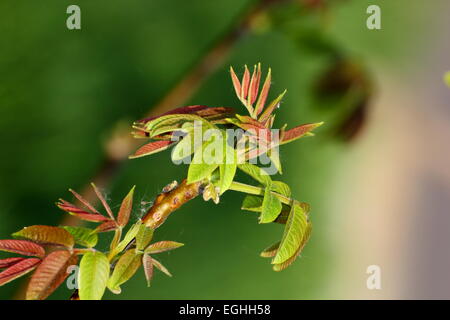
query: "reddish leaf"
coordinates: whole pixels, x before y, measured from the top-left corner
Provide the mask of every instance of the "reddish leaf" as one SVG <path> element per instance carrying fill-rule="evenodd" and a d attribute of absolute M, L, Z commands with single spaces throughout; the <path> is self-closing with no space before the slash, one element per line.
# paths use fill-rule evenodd
<path fill-rule="evenodd" d="M 161 141 L 155 141 L 147 144 L 138 149 L 133 155 L 129 156 L 130 159 L 133 159 L 149 155 L 168 149 L 172 144 L 176 142 L 177 141 L 163 140 Z"/>
<path fill-rule="evenodd" d="M 208 107 L 208 108 L 197 111 L 195 114 L 211 122 L 212 123 L 224 123 L 226 118 L 234 115 L 235 113 L 234 109 L 229 107 Z"/>
<path fill-rule="evenodd" d="M 14 280 L 19 277 L 33 270 L 41 261 L 41 259 L 35 258 L 27 258 L 13 265 L 0 273 L 0 286 L 1 286 L 9 282 Z"/>
<path fill-rule="evenodd" d="M 85 205 L 87 209 L 88 209 L 93 213 L 95 213 L 100 214 L 91 204 L 80 195 L 78 193 L 71 189 L 68 190 L 84 205 Z"/>
<path fill-rule="evenodd" d="M 194 105 L 190 106 L 187 106 L 176 108 L 162 114 L 155 116 L 150 117 L 136 121 L 136 122 L 141 123 L 146 123 L 157 118 L 167 115 L 176 114 L 193 114 L 205 109 L 208 109 L 209 107 L 202 105 Z"/>
<path fill-rule="evenodd" d="M 17 263 L 27 258 L 17 257 L 12 257 L 14 258 L 9 258 L 0 260 L 0 269 L 3 269 L 8 268 Z"/>
<path fill-rule="evenodd" d="M 322 125 L 323 123 L 324 122 L 320 122 L 321 123 L 306 124 L 298 126 L 289 130 L 285 131 L 280 144 L 285 144 L 300 138 L 304 136 L 314 129 Z"/>
<path fill-rule="evenodd" d="M 261 74 L 261 65 L 259 62 L 258 65 L 254 67 L 254 69 L 250 83 L 249 91 L 248 96 L 248 103 L 251 105 L 255 102 L 258 94 L 260 80 Z"/>
<path fill-rule="evenodd" d="M 132 209 L 133 197 L 135 186 L 133 186 L 133 187 L 127 195 L 123 200 L 119 211 L 117 221 L 119 226 L 126 226 L 129 220 L 131 211 Z"/>
<path fill-rule="evenodd" d="M 31 240 L 38 243 L 44 244 L 57 245 L 64 246 L 68 248 L 72 248 L 74 244 L 74 238 L 69 232 L 62 228 L 50 226 L 40 225 L 36 225 L 32 226 L 26 227 L 12 235 L 15 237 L 25 238 Z"/>
<path fill-rule="evenodd" d="M 0 251 L 4 251 L 9 252 L 30 256 L 45 257 L 45 251 L 43 247 L 37 244 L 30 241 L 24 240 L 0 240 Z"/>
<path fill-rule="evenodd" d="M 269 91 L 271 84 L 271 70 L 270 67 L 264 83 L 259 97 L 255 108 L 255 116 L 257 116 L 263 111 L 264 107 Z"/>
<path fill-rule="evenodd" d="M 237 76 L 232 67 L 230 67 L 230 71 L 233 84 L 235 91 L 236 94 L 239 99 L 241 95 L 241 85 L 239 80 Z"/>
<path fill-rule="evenodd" d="M 280 94 L 277 98 L 272 101 L 264 111 L 261 116 L 260 115 L 259 121 L 264 122 L 268 120 L 272 114 L 276 107 L 277 108 L 278 107 L 287 90 L 284 90 L 284 92 Z"/>
<path fill-rule="evenodd" d="M 152 278 L 153 276 L 153 261 L 151 256 L 147 254 L 144 254 L 142 260 L 145 275 L 147 282 L 148 287 L 150 287 Z"/>
<path fill-rule="evenodd" d="M 116 222 L 114 221 L 111 220 L 107 221 L 98 226 L 95 230 L 95 232 L 99 233 L 102 232 L 107 232 L 115 230 L 118 227 Z"/>
<path fill-rule="evenodd" d="M 105 199 L 94 183 L 91 183 L 92 188 L 93 186 L 94 191 L 96 194 L 98 198 L 101 202 L 103 206 L 107 212 L 109 216 L 112 220 L 115 220 L 114 216 L 110 208 Z"/>
<path fill-rule="evenodd" d="M 184 245 L 183 243 L 180 243 L 172 241 L 160 241 L 150 245 L 145 249 L 145 253 L 152 254 L 160 253 L 178 248 Z"/>
<path fill-rule="evenodd" d="M 153 258 L 152 259 L 152 264 L 158 269 L 162 272 L 166 274 L 167 276 L 172 277 L 171 273 L 168 270 L 164 265 L 157 260 Z"/>
<path fill-rule="evenodd" d="M 241 92 L 240 96 L 242 100 L 245 100 L 246 96 L 247 97 L 249 86 L 250 78 L 250 74 L 248 69 L 246 65 L 245 64 L 245 68 L 243 78 L 241 84 Z"/>
<path fill-rule="evenodd" d="M 96 213 L 91 213 L 78 208 L 74 205 L 62 199 L 60 199 L 56 204 L 61 210 L 65 211 L 70 214 L 75 216 L 82 220 L 93 222 L 103 222 L 109 220 L 108 218 L 100 214 Z"/>
<path fill-rule="evenodd" d="M 68 275 L 67 268 L 72 265 L 76 265 L 78 260 L 77 256 L 67 251 L 60 250 L 50 253 L 42 262 L 36 270 L 29 283 L 26 295 L 26 300 L 42 300 L 48 297 L 55 289 L 61 285 Z"/>

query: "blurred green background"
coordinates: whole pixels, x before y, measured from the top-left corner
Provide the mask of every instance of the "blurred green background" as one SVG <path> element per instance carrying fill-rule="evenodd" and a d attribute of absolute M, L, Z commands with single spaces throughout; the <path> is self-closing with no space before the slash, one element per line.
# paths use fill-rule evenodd
<path fill-rule="evenodd" d="M 446 1 L 390 0 L 328 0 L 325 10 L 304 7 L 308 1 L 293 1 L 274 6 L 258 18 L 250 31 L 237 41 L 226 60 L 202 85 L 186 105 L 232 106 L 244 111 L 234 96 L 228 70 L 231 64 L 241 73 L 243 65 L 261 62 L 264 69 L 270 66 L 273 71 L 272 98 L 285 88 L 289 91 L 275 121 L 277 125 L 327 121 L 314 137 L 290 144 L 281 150 L 285 174 L 280 178 L 290 185 L 296 198 L 312 205 L 313 234 L 300 259 L 291 267 L 280 273 L 272 272 L 269 261 L 258 257 L 259 252 L 280 237 L 283 229 L 278 225 L 258 225 L 255 215 L 240 211 L 242 195 L 231 192 L 225 194 L 219 205 L 197 199 L 174 214 L 157 233 L 157 238 L 184 242 L 186 247 L 158 257 L 175 276 L 171 279 L 158 272 L 151 288 L 147 288 L 142 270 L 124 286 L 122 295 L 105 294 L 107 299 L 306 299 L 347 297 L 329 290 L 329 284 L 335 277 L 335 262 L 341 254 L 334 245 L 332 234 L 339 234 L 333 219 L 346 209 L 330 210 L 330 199 L 336 198 L 336 174 L 352 175 L 351 166 L 343 174 L 340 162 L 354 143 L 364 143 L 364 130 L 371 117 L 358 117 L 358 110 L 370 109 L 372 98 L 379 88 L 380 75 L 388 71 L 403 82 L 418 76 L 417 63 L 433 42 L 438 23 L 449 6 Z M 53 203 L 60 197 L 69 198 L 68 187 L 78 190 L 92 179 L 104 159 L 105 142 L 119 122 L 128 125 L 145 114 L 235 23 L 256 1 L 231 0 L 77 1 L 82 13 L 82 29 L 71 31 L 66 28 L 66 8 L 73 2 L 64 0 L 32 1 L 7 1 L 0 2 L 0 137 L 3 151 L 0 161 L 0 238 L 4 239 L 24 226 L 36 224 L 58 225 L 64 215 Z M 183 179 L 187 168 L 169 163 L 169 151 L 153 156 L 125 162 L 109 186 L 105 190 L 113 208 L 118 208 L 121 199 L 134 183 L 137 187 L 134 219 L 140 216 L 140 201 L 150 201 L 170 181 Z M 334 90 L 319 85 L 337 76 L 333 71 L 340 61 L 350 68 L 350 75 L 342 81 L 347 84 Z M 369 31 L 366 26 L 368 4 L 378 4 L 382 9 L 382 31 Z M 18 289 L 20 280 L 0 288 L 0 299 L 10 299 Z M 63 286 L 50 298 L 65 299 L 72 293 Z M 351 225 L 353 221 L 344 219 L 343 223 Z"/>

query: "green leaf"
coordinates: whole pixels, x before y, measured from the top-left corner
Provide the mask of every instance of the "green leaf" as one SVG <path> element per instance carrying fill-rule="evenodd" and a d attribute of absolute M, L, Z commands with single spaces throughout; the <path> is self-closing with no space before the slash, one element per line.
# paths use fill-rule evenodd
<path fill-rule="evenodd" d="M 62 228 L 50 226 L 40 225 L 35 225 L 33 226 L 26 227 L 19 231 L 13 234 L 14 237 L 24 238 L 42 244 L 47 244 L 64 246 L 68 248 L 72 248 L 75 242 L 73 236 L 69 232 Z"/>
<path fill-rule="evenodd" d="M 305 234 L 299 247 L 295 254 L 290 258 L 282 263 L 273 265 L 273 270 L 276 271 L 281 271 L 285 269 L 294 262 L 303 249 L 310 237 L 312 229 L 312 224 L 308 222 L 305 232 Z"/>
<path fill-rule="evenodd" d="M 242 204 L 241 209 L 244 210 L 255 212 L 261 212 L 262 210 L 263 197 L 252 195 L 247 195 L 244 199 L 243 203 Z"/>
<path fill-rule="evenodd" d="M 274 257 L 276 254 L 278 250 L 280 245 L 280 241 L 274 244 L 263 250 L 260 254 L 261 257 L 265 257 L 269 258 L 270 257 Z"/>
<path fill-rule="evenodd" d="M 110 268 L 109 262 L 106 256 L 100 252 L 96 251 L 94 252 L 87 252 L 83 257 L 80 263 L 80 267 L 78 276 L 79 294 L 81 300 L 100 300 L 104 293 L 109 276 Z"/>
<path fill-rule="evenodd" d="M 188 172 L 187 183 L 190 184 L 201 180 L 206 178 L 218 167 L 218 163 L 214 163 L 208 164 L 203 159 L 203 152 L 206 146 L 212 142 L 205 142 L 202 147 L 197 149 L 194 154 L 192 161 L 189 167 Z"/>
<path fill-rule="evenodd" d="M 222 194 L 229 189 L 236 173 L 237 165 L 237 156 L 236 151 L 233 147 L 228 144 L 228 135 L 229 134 L 225 133 L 224 146 L 224 151 L 225 149 L 223 163 L 219 167 L 220 175 L 220 179 L 218 185 L 220 189 L 220 194 Z"/>
<path fill-rule="evenodd" d="M 273 181 L 272 184 L 272 191 L 276 192 L 286 197 L 290 198 L 291 196 L 291 191 L 289 187 L 286 183 L 279 181 Z"/>
<path fill-rule="evenodd" d="M 139 231 L 142 224 L 142 223 L 139 219 L 139 221 L 132 225 L 128 231 L 125 235 L 123 240 L 119 242 L 120 243 L 116 246 L 110 256 L 114 256 L 119 253 L 123 251 L 130 242 L 135 238 Z"/>
<path fill-rule="evenodd" d="M 288 260 L 295 255 L 302 246 L 306 234 L 308 222 L 307 221 L 307 216 L 304 209 L 299 205 L 301 204 L 295 202 L 292 206 L 291 210 L 285 229 L 280 245 L 280 247 L 277 253 L 272 262 L 272 264 L 280 264 Z"/>
<path fill-rule="evenodd" d="M 93 247 L 97 244 L 98 240 L 98 234 L 93 231 L 95 230 L 89 228 L 81 227 L 66 226 L 62 226 L 62 228 L 69 232 L 74 238 L 75 242 L 76 243 L 83 246 L 91 248 Z"/>
<path fill-rule="evenodd" d="M 270 185 L 265 188 L 264 197 L 262 205 L 262 210 L 260 218 L 260 223 L 269 223 L 274 221 L 280 213 L 282 208 L 282 206 L 281 202 L 276 196 L 271 193 Z"/>
<path fill-rule="evenodd" d="M 113 292 L 116 293 L 121 291 L 120 286 L 121 285 L 129 280 L 136 272 L 142 264 L 142 253 L 138 253 L 134 248 L 125 252 L 119 259 L 109 280 L 107 284 L 108 288 Z"/>
<path fill-rule="evenodd" d="M 136 236 L 136 248 L 139 250 L 144 250 L 144 249 L 152 239 L 153 237 L 153 229 L 147 227 L 145 224 L 141 224 L 139 228 L 139 230 Z"/>
<path fill-rule="evenodd" d="M 184 159 L 192 154 L 195 150 L 194 139 L 192 134 L 188 133 L 187 135 L 182 138 L 181 139 L 173 149 L 171 154 L 171 158 L 174 163 L 176 163 L 180 162 Z"/>
<path fill-rule="evenodd" d="M 249 163 L 243 163 L 245 164 L 240 164 L 239 163 L 238 168 L 253 178 L 265 186 L 266 186 L 270 185 L 272 181 L 269 175 L 265 174 L 265 171 L 257 166 Z"/>

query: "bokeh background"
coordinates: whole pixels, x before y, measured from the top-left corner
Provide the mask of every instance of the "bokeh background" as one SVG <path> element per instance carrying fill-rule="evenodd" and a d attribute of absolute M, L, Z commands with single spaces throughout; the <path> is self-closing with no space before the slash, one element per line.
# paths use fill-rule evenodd
<path fill-rule="evenodd" d="M 450 3 L 445 0 L 309 0 L 281 1 L 233 0 L 77 1 L 82 13 L 82 30 L 66 29 L 66 8 L 74 2 L 65 0 L 0 2 L 0 134 L 2 153 L 0 160 L 0 239 L 27 225 L 72 223 L 53 203 L 60 197 L 69 198 L 68 187 L 81 190 L 95 178 L 116 209 L 130 186 L 137 184 L 137 204 L 133 214 L 135 219 L 167 182 L 184 178 L 187 168 L 170 163 L 169 152 L 130 161 L 118 162 L 129 150 L 128 126 L 153 109 L 195 104 L 241 107 L 235 97 L 227 70 L 231 64 L 242 74 L 242 65 L 260 63 L 273 68 L 273 96 L 287 87 L 288 92 L 276 119 L 277 125 L 325 121 L 316 136 L 287 145 L 281 152 L 285 174 L 280 178 L 291 185 L 295 197 L 312 205 L 313 234 L 299 261 L 281 273 L 272 272 L 269 262 L 257 256 L 259 252 L 282 235 L 281 225 L 258 225 L 255 215 L 240 211 L 242 195 L 227 192 L 219 205 L 196 200 L 177 211 L 157 233 L 157 238 L 181 241 L 187 246 L 158 257 L 175 275 L 171 279 L 158 272 L 151 288 L 146 287 L 143 271 L 124 286 L 122 295 L 106 294 L 107 299 L 379 299 L 450 298 L 450 230 L 450 127 L 450 92 L 441 79 L 450 66 Z M 373 31 L 366 29 L 366 8 L 377 3 L 382 9 L 382 30 Z M 368 290 L 366 269 L 370 264 L 381 267 L 382 290 Z M 0 287 L 0 299 L 20 298 L 24 280 Z M 66 299 L 72 292 L 63 286 L 51 298 Z M 176 85 L 191 74 L 181 89 Z M 172 100 L 160 103 L 169 93 Z"/>

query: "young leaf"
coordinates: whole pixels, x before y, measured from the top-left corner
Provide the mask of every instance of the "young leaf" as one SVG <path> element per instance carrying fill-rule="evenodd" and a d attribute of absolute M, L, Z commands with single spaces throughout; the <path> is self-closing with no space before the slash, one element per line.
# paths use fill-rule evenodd
<path fill-rule="evenodd" d="M 111 220 L 115 220 L 114 216 L 111 210 L 109 205 L 107 203 L 105 199 L 97 187 L 94 183 L 91 183 L 91 185 L 93 188 L 96 195 L 101 202 L 103 206 L 107 212 Z"/>
<path fill-rule="evenodd" d="M 139 148 L 133 155 L 129 156 L 129 159 L 133 159 L 138 158 L 157 153 L 163 151 L 167 149 L 175 143 L 175 141 L 165 140 L 161 140 L 163 141 L 157 141 L 151 142 Z"/>
<path fill-rule="evenodd" d="M 75 243 L 90 248 L 94 247 L 97 244 L 98 240 L 98 235 L 91 229 L 83 227 L 63 226 L 61 227 L 63 228 L 67 231 L 74 237 Z"/>
<path fill-rule="evenodd" d="M 138 123 L 147 123 L 153 120 L 161 117 L 164 116 L 172 114 L 196 114 L 201 111 L 206 109 L 210 109 L 209 107 L 202 105 L 194 105 L 190 106 L 186 106 L 173 109 L 165 113 L 156 116 L 152 116 L 147 118 L 136 121 Z"/>
<path fill-rule="evenodd" d="M 265 186 L 270 185 L 272 181 L 269 175 L 263 173 L 266 173 L 260 168 L 255 165 L 248 163 L 243 163 L 245 164 L 240 164 L 239 163 L 238 168 Z"/>
<path fill-rule="evenodd" d="M 240 100 L 241 96 L 241 86 L 240 81 L 237 76 L 235 72 L 231 66 L 230 67 L 230 72 L 232 80 L 233 85 L 235 90 L 236 95 Z"/>
<path fill-rule="evenodd" d="M 139 230 L 136 236 L 136 248 L 139 250 L 144 250 L 144 249 L 152 239 L 153 235 L 153 229 L 149 228 L 145 225 L 141 224 L 139 228 Z"/>
<path fill-rule="evenodd" d="M 109 262 L 106 256 L 100 252 L 96 251 L 94 252 L 89 252 L 84 255 L 81 261 L 78 277 L 79 291 L 80 300 L 100 300 L 104 293 L 109 276 L 110 268 Z"/>
<path fill-rule="evenodd" d="M 108 218 L 98 213 L 91 213 L 84 210 L 80 209 L 74 205 L 62 199 L 60 199 L 56 204 L 60 209 L 68 213 L 77 217 L 82 220 L 86 221 L 95 222 L 103 222 L 108 221 Z"/>
<path fill-rule="evenodd" d="M 168 270 L 168 269 L 157 260 L 153 258 L 152 257 L 152 262 L 154 266 L 162 272 L 166 274 L 167 276 L 172 277 L 171 273 Z"/>
<path fill-rule="evenodd" d="M 291 191 L 289 187 L 286 183 L 279 181 L 273 181 L 272 184 L 272 191 L 274 191 L 286 197 L 290 198 L 291 196 Z"/>
<path fill-rule="evenodd" d="M 185 158 L 191 155 L 195 150 L 194 139 L 192 131 L 189 132 L 189 133 L 182 138 L 172 150 L 171 154 L 171 158 L 174 163 L 180 162 L 181 161 Z"/>
<path fill-rule="evenodd" d="M 147 282 L 147 286 L 150 287 L 152 278 L 153 276 L 153 261 L 151 256 L 147 254 L 144 254 L 142 258 L 143 268 L 144 266 L 144 271 Z"/>
<path fill-rule="evenodd" d="M 228 144 L 228 136 L 229 135 L 225 134 L 224 145 L 224 151 L 225 149 L 223 163 L 219 165 L 220 178 L 218 186 L 220 190 L 220 194 L 222 194 L 229 189 L 234 179 L 236 173 L 237 165 L 237 157 L 236 150 L 232 146 Z"/>
<path fill-rule="evenodd" d="M 37 242 L 37 243 L 64 246 L 70 249 L 74 246 L 74 239 L 72 235 L 67 231 L 62 228 L 50 226 L 38 225 L 31 226 L 26 227 L 19 231 L 13 234 L 14 237 L 18 237 L 23 238 Z"/>
<path fill-rule="evenodd" d="M 274 257 L 276 254 L 278 250 L 280 245 L 280 241 L 276 243 L 263 250 L 260 255 L 262 257 L 268 257 L 266 258 Z"/>
<path fill-rule="evenodd" d="M 95 233 L 108 232 L 116 230 L 118 227 L 118 226 L 116 222 L 112 220 L 108 220 L 97 227 L 94 231 Z"/>
<path fill-rule="evenodd" d="M 119 211 L 117 219 L 118 225 L 122 227 L 126 226 L 129 220 L 131 211 L 132 210 L 133 196 L 135 187 L 134 185 L 127 195 L 123 200 Z"/>
<path fill-rule="evenodd" d="M 241 207 L 242 210 L 245 210 L 253 212 L 261 212 L 262 210 L 263 197 L 251 195 L 247 195 L 244 199 L 244 200 Z"/>
<path fill-rule="evenodd" d="M 248 100 L 247 101 L 249 105 L 253 105 L 253 104 L 256 100 L 258 94 L 260 78 L 261 76 L 261 65 L 259 62 L 257 66 L 255 64 L 254 69 L 251 79 L 248 96 Z"/>
<path fill-rule="evenodd" d="M 269 68 L 268 72 L 259 97 L 254 111 L 254 116 L 256 117 L 257 116 L 263 111 L 264 107 L 269 91 L 271 84 L 271 69 Z"/>
<path fill-rule="evenodd" d="M 92 205 L 79 194 L 73 190 L 71 189 L 68 190 L 84 205 L 84 206 L 93 213 L 101 214 L 92 206 Z"/>
<path fill-rule="evenodd" d="M 241 84 L 241 92 L 240 96 L 244 101 L 247 96 L 249 87 L 250 78 L 250 74 L 247 66 L 245 65 L 244 73 L 243 78 Z"/>
<path fill-rule="evenodd" d="M 205 142 L 202 147 L 197 149 L 194 154 L 192 161 L 189 167 L 188 172 L 187 183 L 190 184 L 201 180 L 208 177 L 219 165 L 216 163 L 207 164 L 203 159 L 203 156 L 205 147 L 209 145 L 210 142 Z"/>
<path fill-rule="evenodd" d="M 301 248 L 303 243 L 305 242 L 304 238 L 305 238 L 308 223 L 307 221 L 307 217 L 303 208 L 297 203 L 293 203 L 291 210 L 285 229 L 280 245 L 280 247 L 277 253 L 272 262 L 272 264 L 280 264 L 288 260 L 296 254 L 299 248 Z"/>
<path fill-rule="evenodd" d="M 13 253 L 17 253 L 22 255 L 31 256 L 41 257 L 41 258 L 45 256 L 45 251 L 43 247 L 37 244 L 30 241 L 24 240 L 0 240 L 0 251 L 4 251 Z"/>
<path fill-rule="evenodd" d="M 142 254 L 139 254 L 133 249 L 127 251 L 120 257 L 108 282 L 108 288 L 113 292 L 120 292 L 120 285 L 126 282 L 134 275 L 141 265 L 142 261 Z"/>
<path fill-rule="evenodd" d="M 285 269 L 294 262 L 303 249 L 305 245 L 309 239 L 312 229 L 312 224 L 310 223 L 309 222 L 306 228 L 305 234 L 301 243 L 301 244 L 295 254 L 290 258 L 284 262 L 279 264 L 274 264 L 273 266 L 273 270 L 276 271 L 281 271 Z"/>
<path fill-rule="evenodd" d="M 8 268 L 17 263 L 26 259 L 27 258 L 19 257 L 14 257 L 10 258 L 2 259 L 0 261 L 0 269 L 3 269 Z"/>
<path fill-rule="evenodd" d="M 278 107 L 281 101 L 285 94 L 286 94 L 287 90 L 284 90 L 277 98 L 272 101 L 264 111 L 259 118 L 260 123 L 261 122 L 264 122 L 268 120 L 272 114 L 274 110 Z"/>
<path fill-rule="evenodd" d="M 303 137 L 308 134 L 314 129 L 322 125 L 323 123 L 324 122 L 320 122 L 321 123 L 306 124 L 295 127 L 284 132 L 284 134 L 280 142 L 281 145 L 291 142 L 300 138 Z"/>
<path fill-rule="evenodd" d="M 126 247 L 137 235 L 139 231 L 142 224 L 142 223 L 139 219 L 139 221 L 132 225 L 128 231 L 125 235 L 123 240 L 119 242 L 117 246 L 113 248 L 109 254 L 109 258 L 116 256 L 118 254 L 123 251 Z"/>
<path fill-rule="evenodd" d="M 161 241 L 154 243 L 149 246 L 145 249 L 145 253 L 150 254 L 154 254 L 163 252 L 175 249 L 180 247 L 184 245 L 183 243 L 180 243 L 172 241 Z"/>
<path fill-rule="evenodd" d="M 77 256 L 65 250 L 59 250 L 51 253 L 46 257 L 38 267 L 30 280 L 26 294 L 26 300 L 42 300 L 46 298 L 66 279 L 69 274 L 67 272 L 67 268 L 72 265 L 76 265 L 78 260 Z"/>
<path fill-rule="evenodd" d="M 282 208 L 282 205 L 280 201 L 276 196 L 271 193 L 271 190 L 270 185 L 265 188 L 265 191 L 262 206 L 262 210 L 260 218 L 260 223 L 269 223 L 274 221 L 280 213 Z"/>
<path fill-rule="evenodd" d="M 42 260 L 37 258 L 27 258 L 14 264 L 0 273 L 0 286 L 10 282 L 30 272 L 36 268 Z"/>

